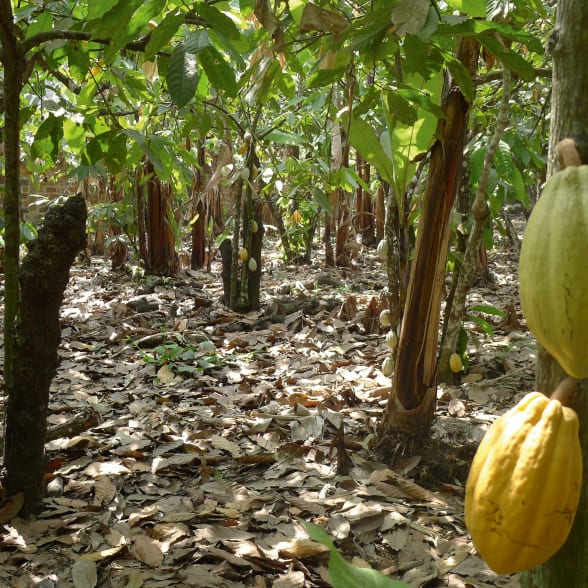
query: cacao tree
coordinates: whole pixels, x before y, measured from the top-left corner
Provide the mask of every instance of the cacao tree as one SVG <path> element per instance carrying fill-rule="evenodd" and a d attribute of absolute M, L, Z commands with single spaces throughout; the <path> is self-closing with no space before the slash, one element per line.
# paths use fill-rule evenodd
<path fill-rule="evenodd" d="M 588 164 L 588 143 L 585 130 L 588 126 L 588 105 L 585 98 L 588 87 L 588 73 L 583 65 L 583 60 L 586 54 L 586 32 L 588 25 L 588 5 L 580 0 L 560 0 L 557 4 L 556 25 L 548 40 L 547 46 L 553 58 L 553 87 L 548 176 L 557 171 L 559 166 L 555 148 L 560 139 L 571 138 L 575 141 L 583 164 Z M 588 584 L 588 486 L 583 482 L 580 501 L 572 530 L 564 547 L 545 564 L 522 574 L 520 580 L 523 588 L 553 588 L 562 586 L 583 587 Z M 548 394 L 565 378 L 565 373 L 552 356 L 539 346 L 537 355 L 536 374 L 537 389 Z M 586 379 L 579 382 L 580 393 L 573 406 L 580 416 L 580 433 L 585 473 L 588 468 L 588 387 Z M 586 232 L 570 236 L 570 243 L 585 248 Z M 585 267 L 578 267 L 579 275 L 585 273 Z M 585 216 L 587 211 L 580 211 Z"/>

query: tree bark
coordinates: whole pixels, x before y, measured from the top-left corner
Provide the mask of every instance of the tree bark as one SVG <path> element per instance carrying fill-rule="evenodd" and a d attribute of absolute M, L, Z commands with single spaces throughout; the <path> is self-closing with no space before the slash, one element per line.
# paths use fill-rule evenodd
<path fill-rule="evenodd" d="M 44 472 L 44 448 L 47 426 L 47 412 L 50 386 L 58 365 L 58 347 L 60 340 L 59 312 L 65 289 L 69 280 L 69 270 L 79 251 L 85 247 L 86 203 L 79 195 L 68 199 L 63 206 L 50 208 L 37 238 L 31 245 L 18 273 L 20 288 L 20 303 L 16 326 L 15 360 L 13 368 L 14 382 L 7 400 L 7 415 L 4 462 L 7 472 L 7 489 L 9 495 L 24 493 L 24 510 L 30 513 L 39 510 L 44 494 L 42 480 Z"/>
<path fill-rule="evenodd" d="M 556 27 L 548 42 L 553 58 L 553 81 L 551 127 L 548 173 L 548 177 L 557 171 L 558 166 L 555 146 L 563 138 L 570 137 L 575 140 L 582 162 L 588 165 L 588 70 L 585 65 L 588 42 L 588 4 L 583 0 L 560 0 L 557 8 Z M 543 565 L 520 575 L 521 588 L 584 588 L 588 586 L 588 485 L 584 482 L 579 505 L 573 527 L 566 543 L 556 555 Z M 537 357 L 536 388 L 548 395 L 566 375 L 557 363 L 546 351 L 539 349 Z M 580 393 L 573 408 L 578 412 L 580 423 L 580 435 L 584 464 L 584 472 L 588 472 L 588 380 L 583 380 L 579 383 Z"/>
<path fill-rule="evenodd" d="M 4 0 L 0 1 L 0 42 L 2 46 L 2 63 L 4 72 L 3 89 L 4 124 L 3 133 L 5 165 L 5 183 L 3 203 L 5 217 L 4 274 L 5 281 L 4 320 L 4 388 L 7 395 L 11 394 L 14 382 L 13 370 L 15 349 L 15 322 L 18 310 L 18 273 L 20 237 L 20 93 L 22 89 L 26 58 L 20 42 L 16 38 L 14 19 L 10 2 Z"/>
<path fill-rule="evenodd" d="M 432 149 L 430 166 L 425 190 L 414 259 L 412 267 L 391 392 L 382 423 L 382 432 L 399 432 L 412 433 L 429 427 L 434 415 L 436 396 L 436 361 L 441 297 L 445 272 L 445 264 L 450 233 L 451 212 L 462 167 L 464 145 L 470 104 L 454 82 L 446 90 L 443 108 L 448 120 L 439 120 L 436 135 L 438 139 Z M 457 56 L 473 78 L 475 74 L 480 46 L 475 38 L 460 39 Z"/>

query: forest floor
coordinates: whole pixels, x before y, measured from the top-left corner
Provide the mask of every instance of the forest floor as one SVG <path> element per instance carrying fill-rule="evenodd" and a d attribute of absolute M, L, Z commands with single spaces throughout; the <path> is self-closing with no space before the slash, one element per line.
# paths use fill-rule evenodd
<path fill-rule="evenodd" d="M 477 555 L 464 525 L 463 506 L 465 479 L 473 453 L 490 422 L 534 386 L 534 342 L 526 328 L 504 328 L 499 317 L 484 314 L 494 333 L 485 336 L 475 321 L 466 323 L 471 336 L 468 368 L 454 386 L 439 385 L 436 419 L 421 452 L 399 455 L 393 463 L 375 451 L 376 435 L 390 385 L 379 369 L 388 352 L 383 333 L 369 333 L 361 319 L 371 299 L 380 297 L 386 278 L 374 250 L 364 249 L 350 269 L 328 269 L 321 265 L 289 267 L 269 254 L 263 265 L 263 303 L 261 311 L 236 315 L 221 304 L 220 262 L 212 263 L 212 272 L 183 270 L 178 278 L 133 277 L 132 272 L 113 273 L 105 261 L 97 258 L 74 266 L 62 311 L 61 365 L 53 384 L 49 408 L 48 491 L 44 510 L 35 521 L 15 517 L 10 502 L 1 509 L 0 586 L 140 588 L 271 586 L 281 588 L 328 586 L 328 548 L 309 539 L 301 520 L 324 526 L 345 558 L 357 565 L 370 566 L 414 587 L 518 587 L 517 579 L 494 574 Z M 510 243 L 501 239 L 489 258 L 489 275 L 472 290 L 469 306 L 485 305 L 504 310 L 514 304 L 520 322 L 515 251 Z M 59 427 L 80 413 L 86 420 L 77 434 L 60 432 Z"/>

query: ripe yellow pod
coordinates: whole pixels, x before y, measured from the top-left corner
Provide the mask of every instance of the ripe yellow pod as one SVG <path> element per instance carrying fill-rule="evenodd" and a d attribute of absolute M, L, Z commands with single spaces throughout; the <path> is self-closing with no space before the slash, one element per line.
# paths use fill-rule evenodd
<path fill-rule="evenodd" d="M 528 394 L 514 407 L 496 420 L 484 437 L 473 460 L 466 486 L 465 509 L 466 525 L 481 556 L 492 569 L 500 574 L 509 574 L 532 568 L 545 562 L 563 545 L 572 526 L 582 487 L 582 457 L 578 433 L 579 425 L 576 413 L 556 399 L 547 397 L 538 391 Z"/>

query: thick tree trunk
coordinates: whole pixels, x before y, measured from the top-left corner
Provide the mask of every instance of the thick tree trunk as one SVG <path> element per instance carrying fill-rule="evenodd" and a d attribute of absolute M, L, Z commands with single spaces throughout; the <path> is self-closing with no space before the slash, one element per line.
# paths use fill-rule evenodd
<path fill-rule="evenodd" d="M 436 396 L 436 364 L 441 296 L 444 282 L 445 264 L 450 233 L 451 212 L 462 167 L 464 145 L 470 104 L 454 82 L 446 91 L 443 107 L 449 119 L 439 121 L 436 135 L 438 139 L 432 149 L 430 165 L 423 201 L 423 206 L 408 291 L 391 392 L 382 425 L 382 432 L 400 432 L 413 433 L 429 426 L 434 416 Z M 470 37 L 460 40 L 457 56 L 473 77 L 476 71 L 479 49 L 479 43 Z"/>
<path fill-rule="evenodd" d="M 173 208 L 173 196 L 169 184 L 163 183 L 155 174 L 151 163 L 146 164 L 145 175 L 149 177 L 146 184 L 147 188 L 147 233 L 148 255 L 146 260 L 147 270 L 150 274 L 169 276 L 174 275 L 178 268 L 178 260 L 175 248 L 175 234 L 172 226 Z"/>
<path fill-rule="evenodd" d="M 548 177 L 557 169 L 555 145 L 563 138 L 570 137 L 575 140 L 583 163 L 588 165 L 588 70 L 585 65 L 588 43 L 588 3 L 584 0 L 559 0 L 557 12 L 556 27 L 548 42 L 553 58 L 553 89 Z M 588 485 L 584 482 L 579 506 L 571 533 L 562 549 L 545 564 L 521 575 L 521 587 L 526 588 L 584 588 L 588 586 Z M 565 375 L 553 358 L 543 350 L 539 350 L 537 358 L 537 388 L 548 395 Z M 575 406 L 580 418 L 580 435 L 584 460 L 584 471 L 588 473 L 588 380 L 579 381 L 581 391 Z"/>
<path fill-rule="evenodd" d="M 18 273 L 20 288 L 20 305 L 17 320 L 15 357 L 13 369 L 14 383 L 7 400 L 6 417 L 5 455 L 4 462 L 7 472 L 7 489 L 9 495 L 24 493 L 24 511 L 35 512 L 40 506 L 45 493 L 42 484 L 44 470 L 44 453 L 50 385 L 58 365 L 58 347 L 60 340 L 59 310 L 69 278 L 69 270 L 79 251 L 85 247 L 86 204 L 82 197 L 78 195 L 67 200 L 63 206 L 50 208 L 38 237 L 31 245 Z"/>

